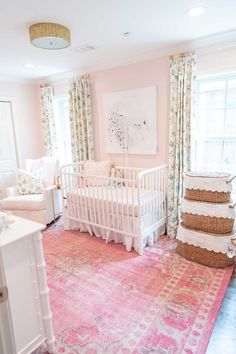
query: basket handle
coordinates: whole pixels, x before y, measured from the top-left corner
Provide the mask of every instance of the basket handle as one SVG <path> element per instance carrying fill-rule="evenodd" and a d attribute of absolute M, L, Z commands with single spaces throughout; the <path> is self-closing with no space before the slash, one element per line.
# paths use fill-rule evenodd
<path fill-rule="evenodd" d="M 236 175 L 234 176 L 228 180 L 227 179 L 226 184 L 231 183 L 236 177 Z"/>
<path fill-rule="evenodd" d="M 236 204 L 236 202 L 233 204 L 229 205 L 229 208 L 233 208 L 231 209 L 235 208 Z"/>
<path fill-rule="evenodd" d="M 235 247 L 236 245 L 236 234 L 234 235 L 233 236 L 231 240 L 231 242 Z"/>

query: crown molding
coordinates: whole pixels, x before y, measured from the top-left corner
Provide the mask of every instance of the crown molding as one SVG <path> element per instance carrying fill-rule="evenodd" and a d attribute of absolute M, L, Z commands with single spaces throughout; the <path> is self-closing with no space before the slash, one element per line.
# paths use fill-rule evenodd
<path fill-rule="evenodd" d="M 54 83 L 54 82 L 62 84 L 67 83 L 68 83 L 68 80 L 72 80 L 75 76 L 79 76 L 84 74 L 87 72 L 85 68 L 84 70 L 78 68 L 78 69 L 71 71 L 60 73 L 49 76 L 42 78 L 38 78 L 33 81 L 38 84 Z"/>
<path fill-rule="evenodd" d="M 82 68 L 75 69 L 75 70 L 62 73 L 55 74 L 44 78 L 35 80 L 36 83 L 61 83 L 67 82 L 71 79 L 77 76 L 83 75 L 89 73 L 94 73 L 99 71 L 108 70 L 116 67 L 128 65 L 133 64 L 144 61 L 152 60 L 169 55 L 170 51 L 178 48 L 174 47 L 169 47 L 167 48 L 157 49 L 156 51 L 150 52 L 145 52 L 138 55 L 120 59 L 104 61 L 99 64 L 86 67 Z"/>
<path fill-rule="evenodd" d="M 174 46 L 168 46 L 157 49 L 153 51 L 144 52 L 139 55 L 132 56 L 115 60 L 105 60 L 96 65 L 92 65 L 87 67 L 78 68 L 70 71 L 56 74 L 45 77 L 28 79 L 20 78 L 8 78 L 2 79 L 0 76 L 0 81 L 6 81 L 32 84 L 55 83 L 59 84 L 68 83 L 73 77 L 83 75 L 87 73 L 95 73 L 98 71 L 108 70 L 117 67 L 133 64 L 144 61 L 153 60 L 183 51 L 195 51 L 199 57 L 212 53 L 216 53 L 223 50 L 236 49 L 236 27 L 228 31 L 221 32 L 207 36 L 201 37 L 191 41 L 180 42 Z"/>
<path fill-rule="evenodd" d="M 225 32 L 221 32 L 207 36 L 201 37 L 195 40 L 182 42 L 175 46 L 169 46 L 163 47 L 151 52 L 144 52 L 137 56 L 132 56 L 128 58 L 101 62 L 100 64 L 77 69 L 72 71 L 55 75 L 50 76 L 44 79 L 45 81 L 54 82 L 64 82 L 69 79 L 71 79 L 75 76 L 84 74 L 90 72 L 95 72 L 104 70 L 108 70 L 116 67 L 133 64 L 143 61 L 148 60 L 153 60 L 162 57 L 168 56 L 179 52 L 193 50 L 200 56 L 224 50 L 228 50 L 236 48 L 236 28 Z"/>
<path fill-rule="evenodd" d="M 21 84 L 34 85 L 36 84 L 35 79 L 31 78 L 16 77 L 10 76 L 0 76 L 0 83 L 10 83 Z"/>
<path fill-rule="evenodd" d="M 196 41 L 191 41 L 187 43 L 188 48 L 196 51 L 198 55 L 210 54 L 210 53 L 219 51 L 224 50 L 229 50 L 233 48 L 236 48 L 236 30 L 235 28 L 229 31 L 221 32 L 207 36 L 202 37 L 195 40 Z"/>

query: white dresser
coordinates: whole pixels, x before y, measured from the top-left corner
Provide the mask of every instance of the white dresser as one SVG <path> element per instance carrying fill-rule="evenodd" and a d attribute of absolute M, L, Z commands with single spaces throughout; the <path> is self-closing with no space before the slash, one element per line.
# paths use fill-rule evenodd
<path fill-rule="evenodd" d="M 19 217 L 12 216 L 14 223 L 10 225 L 8 229 L 0 233 L 0 338 L 0 354 L 29 354 L 43 343 L 45 342 L 49 353 L 53 353 L 55 349 L 55 341 L 52 324 L 52 317 L 49 300 L 49 292 L 47 282 L 44 255 L 42 245 L 42 237 L 41 232 L 45 226 Z"/>

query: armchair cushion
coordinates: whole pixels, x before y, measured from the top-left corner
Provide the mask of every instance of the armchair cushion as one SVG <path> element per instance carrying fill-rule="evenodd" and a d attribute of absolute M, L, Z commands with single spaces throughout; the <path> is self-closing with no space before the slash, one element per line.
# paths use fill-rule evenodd
<path fill-rule="evenodd" d="M 14 197 L 18 195 L 17 192 L 17 186 L 12 186 L 14 187 L 10 187 L 6 188 L 6 197 Z"/>
<path fill-rule="evenodd" d="M 43 192 L 43 186 L 40 180 L 35 176 L 31 173 L 23 170 L 18 170 L 18 181 L 17 194 L 20 195 L 40 194 Z"/>
<path fill-rule="evenodd" d="M 30 172 L 37 177 L 40 178 L 44 187 L 48 187 L 54 185 L 54 181 L 57 176 L 59 175 L 59 160 L 58 160 L 53 157 L 50 157 L 46 156 L 39 159 L 34 160 L 30 159 L 26 159 L 25 164 L 25 168 L 27 172 Z"/>
<path fill-rule="evenodd" d="M 33 194 L 29 195 L 21 195 L 19 196 L 6 198 L 1 201 L 1 205 L 4 210 L 42 210 L 46 209 L 47 203 L 45 196 L 42 194 Z"/>

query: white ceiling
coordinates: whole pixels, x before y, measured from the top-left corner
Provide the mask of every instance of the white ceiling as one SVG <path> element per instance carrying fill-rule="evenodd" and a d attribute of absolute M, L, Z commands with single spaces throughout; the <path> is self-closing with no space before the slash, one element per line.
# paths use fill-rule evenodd
<path fill-rule="evenodd" d="M 234 29 L 236 16 L 236 0 L 97 0 L 0 0 L 0 45 L 1 51 L 0 64 L 0 77 L 33 79 L 46 77 L 75 70 L 82 71 L 91 71 L 98 68 L 139 60 L 160 54 L 181 46 L 185 42 L 189 42 L 204 37 Z M 72 44 L 70 48 L 56 51 L 43 50 L 34 47 L 29 43 L 28 26 L 37 22 L 55 22 L 65 25 L 70 28 L 72 35 Z M 198 17 L 190 17 L 185 10 L 198 5 L 207 6 L 206 14 Z M 77 48 L 86 44 L 95 46 L 96 50 L 80 53 Z M 124 38 L 121 34 L 127 31 L 131 32 L 130 38 Z M 24 68 L 25 63 L 35 64 L 35 68 Z"/>

